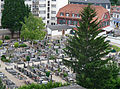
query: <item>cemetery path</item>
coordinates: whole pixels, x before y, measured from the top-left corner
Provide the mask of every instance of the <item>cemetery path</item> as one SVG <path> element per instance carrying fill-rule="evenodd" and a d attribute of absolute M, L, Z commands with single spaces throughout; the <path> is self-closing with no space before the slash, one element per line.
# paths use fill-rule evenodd
<path fill-rule="evenodd" d="M 62 78 L 58 76 L 52 75 L 52 79 L 56 82 L 62 82 L 62 84 L 66 83 L 66 81 L 62 79 Z"/>
<path fill-rule="evenodd" d="M 24 74 L 15 69 L 14 70 L 23 75 L 28 79 L 25 81 L 30 81 L 30 83 L 35 83 L 37 82 L 33 82 L 35 81 L 31 79 Z"/>
<path fill-rule="evenodd" d="M 16 78 L 14 78 L 16 77 L 6 71 L 5 68 L 6 67 L 8 66 L 6 65 L 1 61 L 0 63 L 1 63 L 0 71 L 5 74 L 6 77 L 7 75 L 8 79 L 9 79 L 17 85 L 15 86 L 20 86 L 25 85 L 24 82 L 24 80 L 20 80 Z"/>

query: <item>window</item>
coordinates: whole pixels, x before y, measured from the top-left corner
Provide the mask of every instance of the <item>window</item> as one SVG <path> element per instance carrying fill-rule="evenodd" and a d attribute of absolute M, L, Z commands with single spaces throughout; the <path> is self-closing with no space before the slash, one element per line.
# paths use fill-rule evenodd
<path fill-rule="evenodd" d="M 56 14 L 56 11 L 51 11 L 51 14 Z"/>
<path fill-rule="evenodd" d="M 46 17 L 40 17 L 44 20 L 45 20 Z"/>
<path fill-rule="evenodd" d="M 114 14 L 114 17 L 116 17 L 116 14 Z"/>
<path fill-rule="evenodd" d="M 38 0 L 41 1 L 47 1 L 45 0 Z"/>
<path fill-rule="evenodd" d="M 69 25 L 73 23 L 72 22 L 71 20 L 67 20 L 67 24 Z"/>
<path fill-rule="evenodd" d="M 55 17 L 51 17 L 51 20 L 55 20 Z"/>
<path fill-rule="evenodd" d="M 56 8 L 56 5 L 54 4 L 52 4 L 51 7 Z"/>
<path fill-rule="evenodd" d="M 77 14 L 77 17 L 80 17 L 80 14 Z"/>
<path fill-rule="evenodd" d="M 106 15 L 103 17 L 106 19 L 109 17 Z"/>
<path fill-rule="evenodd" d="M 107 26 L 110 25 L 110 21 L 107 21 Z"/>
<path fill-rule="evenodd" d="M 67 18 L 69 15 L 69 13 L 66 13 Z"/>
<path fill-rule="evenodd" d="M 39 7 L 46 7 L 46 4 L 40 4 Z"/>
<path fill-rule="evenodd" d="M 60 16 L 64 16 L 64 13 L 60 13 Z"/>
<path fill-rule="evenodd" d="M 72 17 L 75 17 L 75 14 L 72 14 Z"/>
<path fill-rule="evenodd" d="M 41 14 L 45 14 L 47 12 L 43 10 L 43 11 L 38 12 Z"/>
<path fill-rule="evenodd" d="M 73 25 L 77 25 L 77 21 L 75 21 L 74 20 Z"/>
<path fill-rule="evenodd" d="M 59 20 L 59 24 L 66 24 L 66 20 Z"/>
<path fill-rule="evenodd" d="M 117 15 L 117 18 L 119 18 L 119 15 Z"/>

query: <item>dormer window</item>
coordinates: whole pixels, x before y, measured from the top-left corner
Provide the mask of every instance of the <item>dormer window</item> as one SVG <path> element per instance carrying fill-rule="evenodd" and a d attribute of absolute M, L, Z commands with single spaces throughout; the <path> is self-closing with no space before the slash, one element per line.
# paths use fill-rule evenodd
<path fill-rule="evenodd" d="M 77 14 L 77 17 L 80 17 L 80 14 Z"/>
<path fill-rule="evenodd" d="M 75 17 L 75 14 L 72 14 L 72 17 Z"/>
<path fill-rule="evenodd" d="M 106 15 L 103 17 L 106 19 L 109 17 Z"/>
<path fill-rule="evenodd" d="M 66 13 L 67 18 L 69 15 L 69 13 Z"/>
<path fill-rule="evenodd" d="M 61 11 L 60 16 L 64 16 L 64 12 L 63 14 Z"/>

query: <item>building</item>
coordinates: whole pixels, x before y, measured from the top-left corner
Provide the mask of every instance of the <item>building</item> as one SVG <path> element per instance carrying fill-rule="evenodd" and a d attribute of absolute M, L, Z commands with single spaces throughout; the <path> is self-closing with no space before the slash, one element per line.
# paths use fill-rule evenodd
<path fill-rule="evenodd" d="M 70 4 L 68 5 L 67 5 L 60 9 L 58 13 L 57 14 L 57 24 L 65 24 L 74 26 L 78 25 L 79 20 L 81 20 L 80 13 L 83 9 L 83 8 L 87 6 L 87 5 L 74 4 Z M 109 11 L 103 7 L 101 6 L 94 6 L 94 5 L 90 7 L 95 8 L 95 9 L 97 13 L 97 17 L 96 15 L 95 19 L 98 18 L 98 21 L 101 21 L 100 26 L 101 24 L 101 28 L 104 28 L 110 25 L 110 18 Z"/>
<path fill-rule="evenodd" d="M 25 4 L 29 6 L 31 10 L 31 11 L 33 14 L 34 15 L 40 17 L 42 17 L 43 21 L 46 25 L 54 25 L 58 22 L 57 21 L 56 15 L 59 10 L 59 9 L 68 4 L 68 0 L 25 0 Z M 3 10 L 4 1 L 5 0 L 0 0 L 1 1 L 0 5 Z M 1 8 L 0 10 L 0 16 L 2 13 Z M 0 17 L 1 19 L 1 15 Z"/>
<path fill-rule="evenodd" d="M 111 25 L 115 28 L 120 29 L 120 6 L 112 6 L 111 9 Z"/>
<path fill-rule="evenodd" d="M 110 0 L 69 0 L 69 4 L 84 4 L 85 5 L 90 3 L 91 4 L 95 5 L 102 6 L 108 10 L 109 11 L 110 11 L 111 5 L 111 4 Z"/>
<path fill-rule="evenodd" d="M 48 35 L 53 36 L 51 37 L 58 36 L 64 36 L 66 34 L 71 34 L 72 28 L 72 27 L 67 25 L 63 25 L 59 24 L 60 25 L 48 25 L 47 27 L 47 31 Z"/>

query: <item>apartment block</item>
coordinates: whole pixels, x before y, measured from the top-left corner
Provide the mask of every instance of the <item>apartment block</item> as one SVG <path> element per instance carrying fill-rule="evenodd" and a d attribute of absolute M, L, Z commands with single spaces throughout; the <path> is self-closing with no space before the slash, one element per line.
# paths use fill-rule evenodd
<path fill-rule="evenodd" d="M 33 15 L 35 16 L 42 17 L 43 21 L 46 25 L 53 25 L 57 24 L 57 20 L 56 15 L 58 13 L 59 9 L 63 7 L 68 4 L 68 0 L 25 0 L 25 4 L 29 6 Z M 0 7 L 1 5 L 0 10 L 0 22 L 1 20 L 2 13 L 4 2 L 4 0 L 0 0 Z M 1 21 L 0 24 L 1 26 Z"/>

